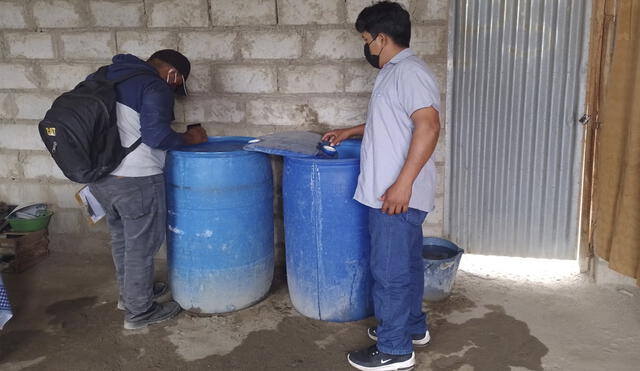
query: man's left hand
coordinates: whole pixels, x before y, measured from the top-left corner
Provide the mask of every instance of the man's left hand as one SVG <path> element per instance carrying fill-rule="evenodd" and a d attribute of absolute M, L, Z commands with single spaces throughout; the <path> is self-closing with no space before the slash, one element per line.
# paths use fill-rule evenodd
<path fill-rule="evenodd" d="M 183 142 L 188 145 L 192 145 L 204 143 L 208 141 L 207 133 L 205 129 L 199 126 L 190 127 L 186 132 L 182 134 Z"/>
<path fill-rule="evenodd" d="M 383 201 L 382 212 L 389 215 L 393 215 L 408 212 L 409 204 L 412 192 L 412 184 L 394 183 L 382 196 L 379 200 Z"/>

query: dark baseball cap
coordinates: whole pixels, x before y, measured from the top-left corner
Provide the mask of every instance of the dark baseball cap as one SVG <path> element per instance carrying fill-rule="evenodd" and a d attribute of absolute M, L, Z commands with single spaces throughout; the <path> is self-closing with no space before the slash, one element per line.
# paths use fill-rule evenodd
<path fill-rule="evenodd" d="M 184 79 L 183 88 L 183 95 L 188 95 L 187 85 L 186 82 L 190 73 L 191 65 L 188 59 L 184 55 L 177 51 L 172 49 L 165 49 L 157 51 L 151 55 L 149 59 L 155 59 L 160 60 L 172 66 L 177 69 L 179 73 L 183 75 Z"/>

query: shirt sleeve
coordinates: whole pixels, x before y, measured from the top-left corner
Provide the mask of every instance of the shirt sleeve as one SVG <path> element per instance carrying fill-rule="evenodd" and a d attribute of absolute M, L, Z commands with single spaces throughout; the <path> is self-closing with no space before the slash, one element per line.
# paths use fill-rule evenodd
<path fill-rule="evenodd" d="M 434 76 L 425 70 L 415 67 L 411 67 L 401 72 L 398 82 L 398 98 L 401 106 L 409 117 L 416 111 L 422 108 L 432 107 L 440 112 L 440 94 Z"/>
<path fill-rule="evenodd" d="M 182 137 L 171 128 L 171 123 L 173 119 L 174 101 L 174 95 L 168 87 L 161 85 L 162 81 L 157 81 L 146 87 L 143 92 L 140 116 L 140 121 L 142 142 L 152 148 L 164 150 L 169 150 L 183 144 Z"/>

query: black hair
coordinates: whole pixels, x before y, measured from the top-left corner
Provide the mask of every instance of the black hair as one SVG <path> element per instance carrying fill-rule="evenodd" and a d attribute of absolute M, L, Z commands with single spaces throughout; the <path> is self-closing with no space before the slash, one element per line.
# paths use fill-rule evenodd
<path fill-rule="evenodd" d="M 387 1 L 381 1 L 362 10 L 358 16 L 355 25 L 356 30 L 361 33 L 368 32 L 375 38 L 379 33 L 384 33 L 391 37 L 394 42 L 400 46 L 409 47 L 411 35 L 411 25 L 409 13 L 398 3 Z"/>
<path fill-rule="evenodd" d="M 155 66 L 162 66 L 158 62 L 163 62 L 168 65 L 174 68 L 183 75 L 185 80 L 188 78 L 191 69 L 191 65 L 188 59 L 184 55 L 179 52 L 175 50 L 169 49 L 163 49 L 165 50 L 160 50 L 152 54 L 147 61 L 149 63 Z"/>
<path fill-rule="evenodd" d="M 170 66 L 169 64 L 159 59 L 154 57 L 149 57 L 146 62 L 156 67 Z"/>

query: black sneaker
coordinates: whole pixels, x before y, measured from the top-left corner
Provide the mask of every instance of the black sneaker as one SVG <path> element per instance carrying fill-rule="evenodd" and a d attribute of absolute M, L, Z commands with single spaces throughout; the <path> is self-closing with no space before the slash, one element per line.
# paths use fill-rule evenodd
<path fill-rule="evenodd" d="M 418 334 L 412 335 L 412 342 L 415 347 L 422 347 L 427 346 L 430 340 L 430 335 L 428 330 L 423 334 L 422 335 Z M 372 340 L 377 341 L 377 327 L 370 327 L 367 331 L 368 335 Z"/>
<path fill-rule="evenodd" d="M 179 313 L 181 310 L 180 306 L 174 301 L 169 301 L 169 302 L 160 304 L 154 302 L 150 310 L 129 320 L 125 319 L 124 324 L 124 328 L 130 330 L 141 329 L 146 327 L 151 324 L 159 323 L 170 319 Z"/>
<path fill-rule="evenodd" d="M 404 355 L 391 355 L 378 351 L 377 346 L 375 345 L 363 350 L 349 353 L 347 357 L 349 363 L 354 367 L 360 370 L 371 371 L 405 371 L 412 370 L 415 365 L 415 356 L 414 352 Z"/>
<path fill-rule="evenodd" d="M 153 289 L 153 300 L 156 300 L 163 296 L 169 292 L 169 288 L 167 284 L 166 283 L 161 281 L 156 281 L 158 282 L 154 282 Z M 120 310 L 125 310 L 124 303 L 121 297 L 119 297 L 117 304 L 117 309 Z"/>

